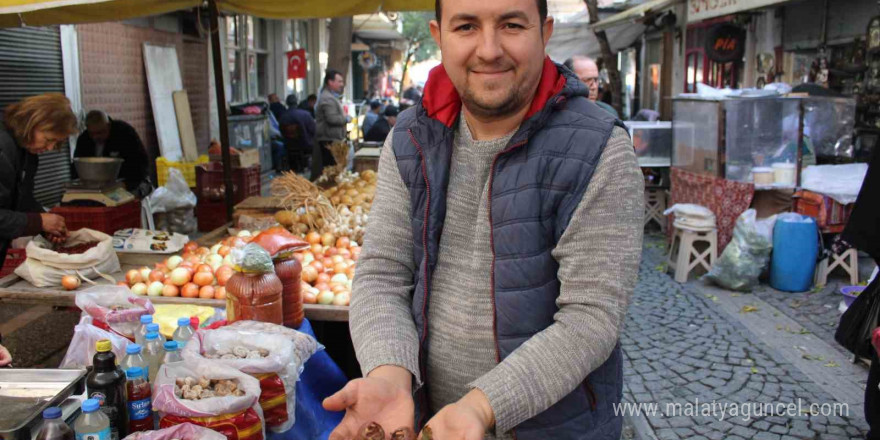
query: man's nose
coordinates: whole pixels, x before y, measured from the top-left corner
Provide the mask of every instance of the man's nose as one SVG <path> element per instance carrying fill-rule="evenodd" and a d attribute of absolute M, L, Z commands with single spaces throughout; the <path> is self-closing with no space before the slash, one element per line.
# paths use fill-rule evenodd
<path fill-rule="evenodd" d="M 497 30 L 491 27 L 489 27 L 482 32 L 479 44 L 476 53 L 477 57 L 486 62 L 492 62 L 497 60 L 502 57 L 504 53 Z"/>

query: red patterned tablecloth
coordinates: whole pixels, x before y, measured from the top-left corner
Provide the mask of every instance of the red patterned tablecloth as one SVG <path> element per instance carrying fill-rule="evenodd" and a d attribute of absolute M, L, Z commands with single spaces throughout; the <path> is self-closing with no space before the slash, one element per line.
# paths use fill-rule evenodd
<path fill-rule="evenodd" d="M 736 182 L 717 177 L 701 175 L 673 167 L 671 173 L 670 206 L 677 203 L 688 203 L 701 205 L 708 208 L 715 214 L 718 231 L 718 251 L 719 255 L 731 239 L 737 217 L 750 207 L 754 193 L 754 185 L 750 183 Z M 671 226 L 672 216 L 670 216 L 667 230 L 670 235 L 673 229 Z"/>

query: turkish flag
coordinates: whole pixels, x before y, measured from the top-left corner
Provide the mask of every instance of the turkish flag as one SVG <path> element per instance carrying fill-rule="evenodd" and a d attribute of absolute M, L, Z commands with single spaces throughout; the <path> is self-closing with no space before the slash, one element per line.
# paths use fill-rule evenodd
<path fill-rule="evenodd" d="M 287 73 L 288 79 L 293 79 L 306 78 L 307 74 L 307 66 L 305 49 L 299 49 L 297 50 L 286 52 L 287 58 Z"/>

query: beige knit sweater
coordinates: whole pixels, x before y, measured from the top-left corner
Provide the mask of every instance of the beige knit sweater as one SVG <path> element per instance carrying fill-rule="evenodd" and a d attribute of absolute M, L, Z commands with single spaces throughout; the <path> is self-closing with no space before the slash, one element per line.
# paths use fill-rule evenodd
<path fill-rule="evenodd" d="M 381 365 L 398 365 L 413 373 L 416 386 L 428 386 L 432 414 L 476 387 L 486 393 L 496 417 L 496 429 L 485 438 L 508 438 L 508 430 L 548 408 L 574 389 L 592 371 L 605 361 L 616 343 L 636 280 L 641 250 L 643 219 L 643 181 L 630 139 L 624 130 L 615 128 L 590 183 L 568 227 L 552 254 L 559 263 L 560 292 L 555 323 L 523 344 L 500 364 L 495 361 L 490 281 L 491 255 L 488 214 L 488 175 L 493 156 L 505 146 L 511 135 L 489 141 L 474 141 L 462 117 L 455 136 L 447 203 L 447 212 L 428 310 L 427 378 L 420 377 L 418 363 L 418 339 L 410 308 L 413 285 L 413 267 L 409 193 L 398 172 L 389 137 L 380 156 L 379 180 L 354 283 L 350 317 L 352 339 L 364 375 Z"/>

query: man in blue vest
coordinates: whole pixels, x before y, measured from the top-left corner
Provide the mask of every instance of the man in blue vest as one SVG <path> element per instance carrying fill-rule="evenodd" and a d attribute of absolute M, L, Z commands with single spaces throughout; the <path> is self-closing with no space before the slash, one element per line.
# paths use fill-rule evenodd
<path fill-rule="evenodd" d="M 544 0 L 444 0 L 436 2 L 436 20 L 429 25 L 442 54 L 442 64 L 431 72 L 420 104 L 401 113 L 381 152 L 377 189 L 355 278 L 350 313 L 351 335 L 364 378 L 354 380 L 324 402 L 325 408 L 346 414 L 329 439 L 351 439 L 362 424 L 375 421 L 389 431 L 403 426 L 432 431 L 434 440 L 518 439 L 567 439 L 615 440 L 620 437 L 623 416 L 614 411 L 622 396 L 622 358 L 618 337 L 638 273 L 643 225 L 643 181 L 631 142 L 619 121 L 587 99 L 587 88 L 567 69 L 548 60 L 544 50 L 554 28 Z"/>

